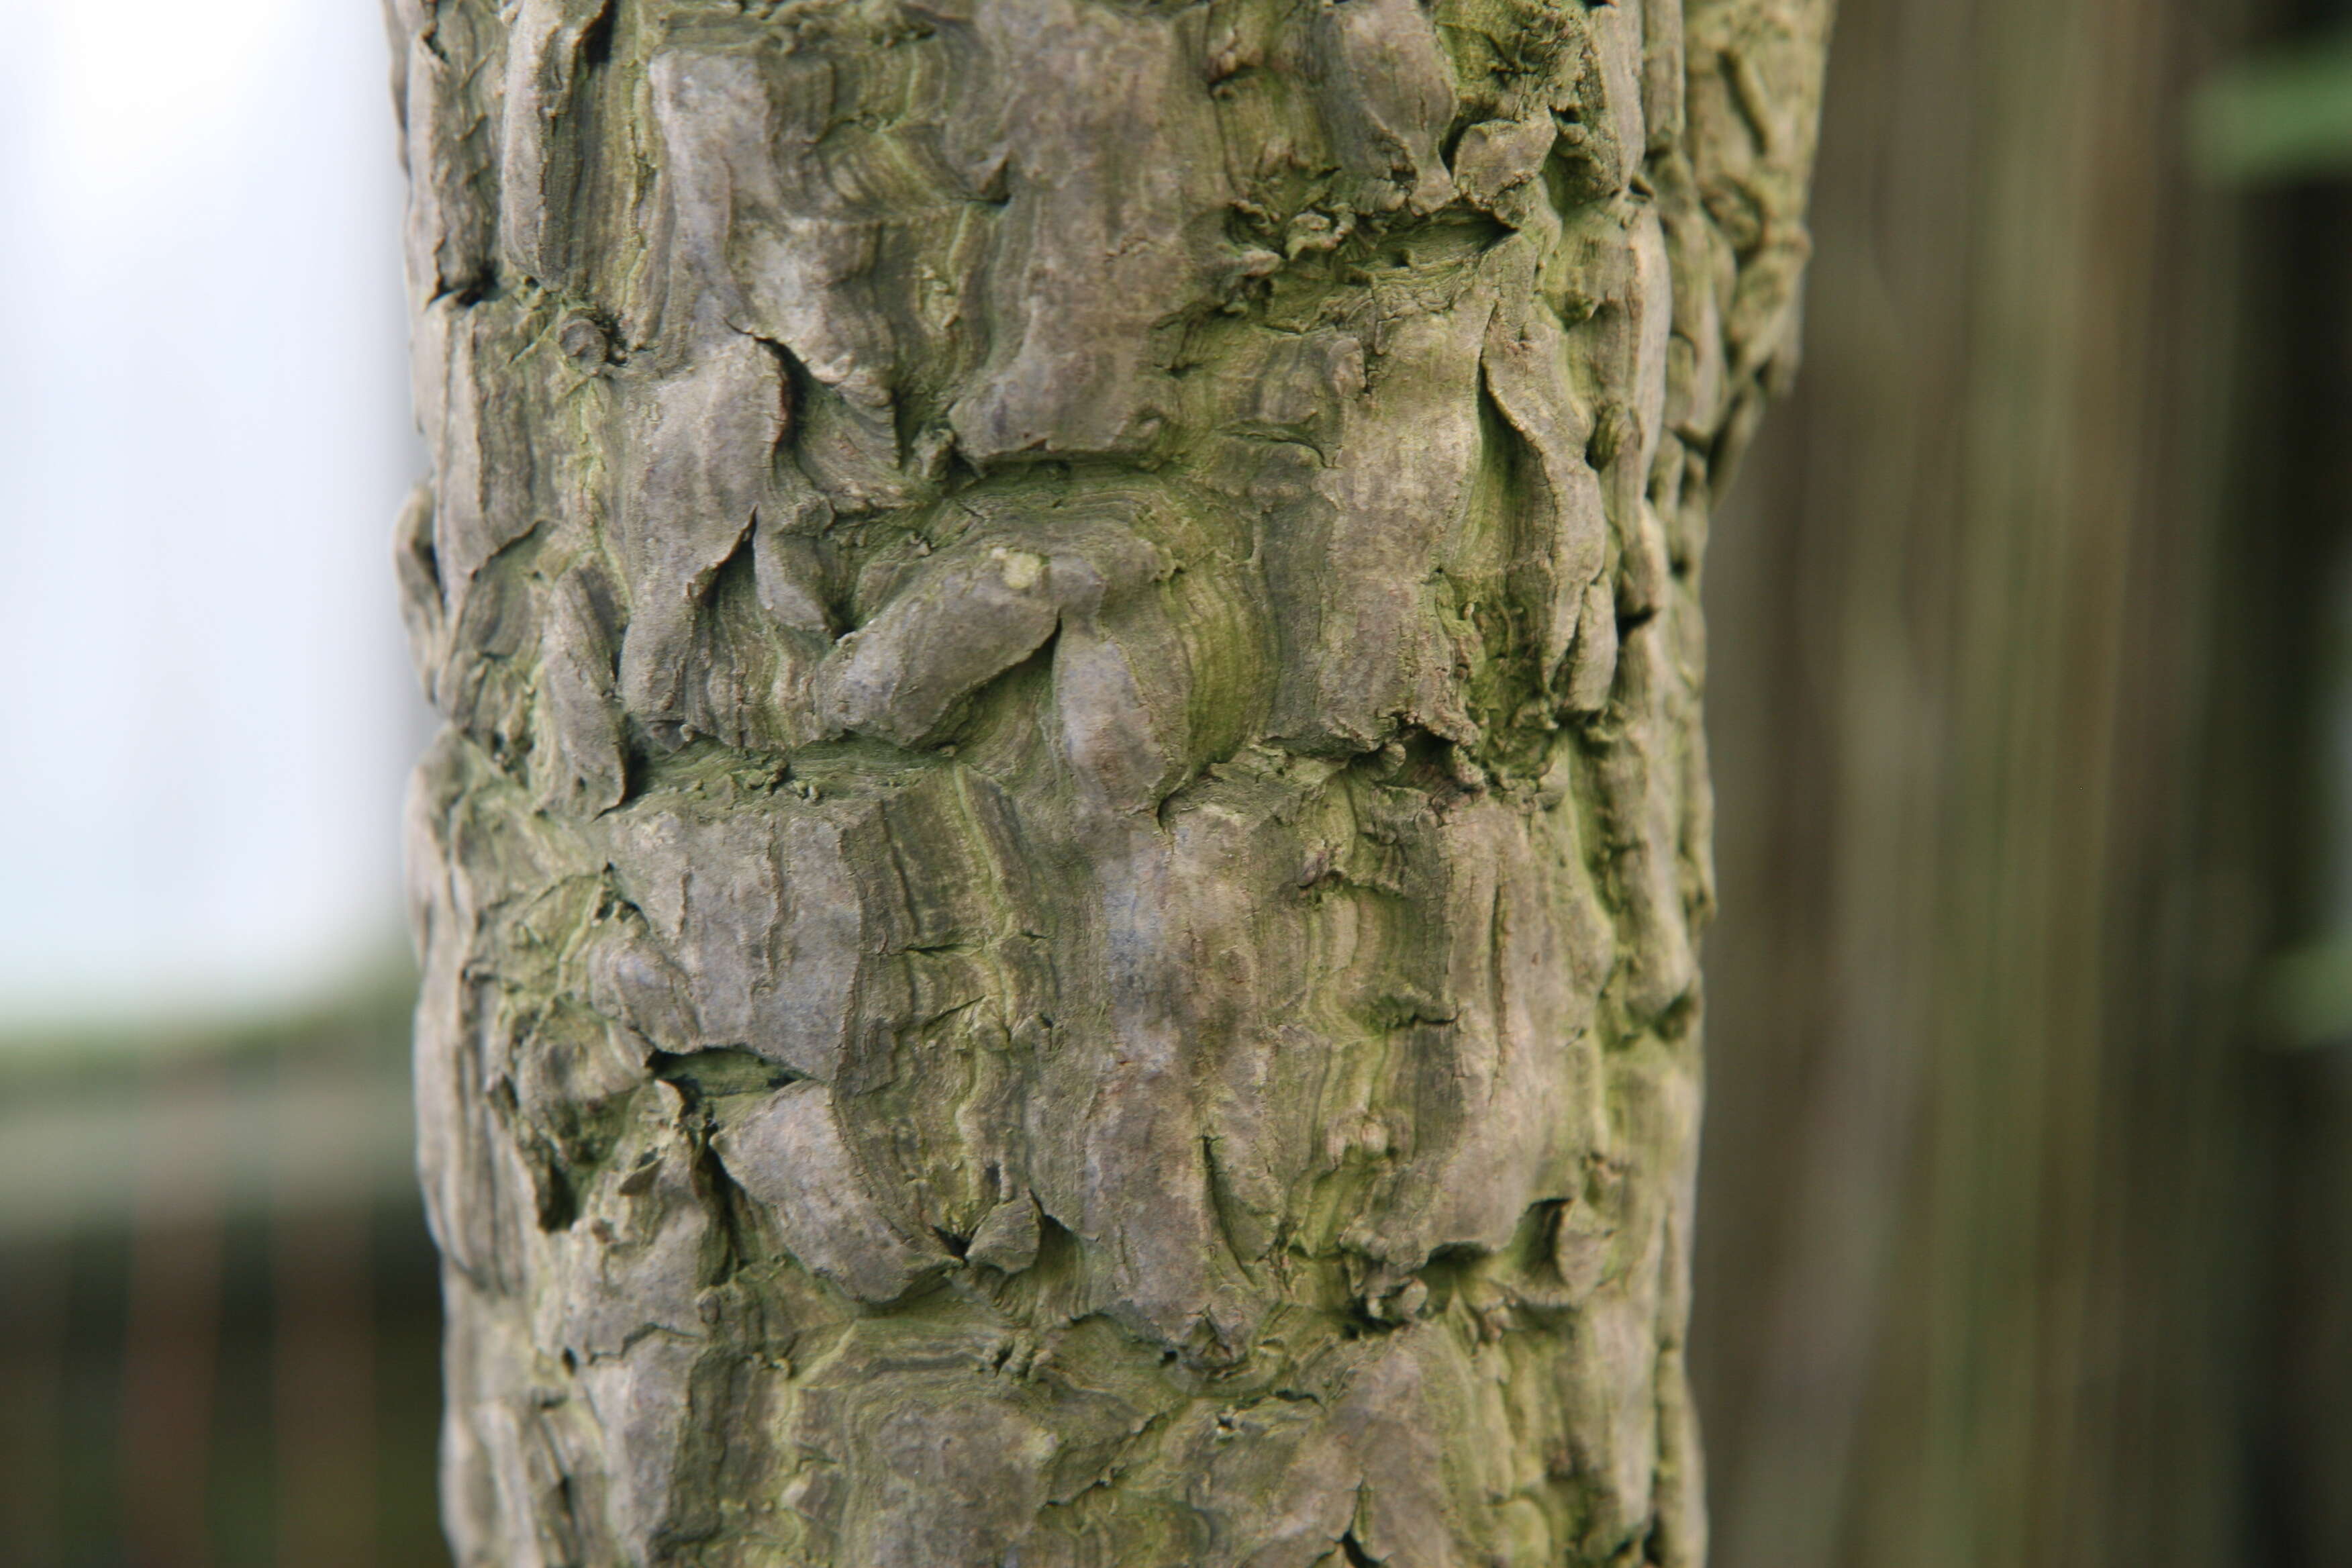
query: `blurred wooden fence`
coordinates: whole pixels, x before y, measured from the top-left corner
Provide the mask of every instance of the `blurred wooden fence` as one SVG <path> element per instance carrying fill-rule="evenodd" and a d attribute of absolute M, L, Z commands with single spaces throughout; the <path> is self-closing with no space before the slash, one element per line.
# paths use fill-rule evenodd
<path fill-rule="evenodd" d="M 1707 1428 L 1717 1568 L 2329 1568 L 2352 1562 L 2352 1126 L 2344 1048 L 2284 1051 L 2254 1005 L 2263 965 L 2329 920 L 2314 891 L 2352 801 L 2322 780 L 2329 712 L 2352 712 L 2343 660 L 2352 449 L 2352 258 L 2340 189 L 2239 194 L 2197 179 L 2184 134 L 2193 85 L 2259 38 L 2317 24 L 2317 10 L 2231 0 L 1841 0 L 1818 191 L 1806 363 L 1792 404 L 1772 415 L 1708 556 L 1722 914 L 1708 953 L 1710 1080 L 1693 1353 Z"/>
<path fill-rule="evenodd" d="M 412 1173 L 404 998 L 396 995 L 241 1038 L 68 1042 L 0 1055 L 0 1563 L 10 1568 L 444 1568 L 433 1491 L 438 1396 L 438 1287 Z"/>

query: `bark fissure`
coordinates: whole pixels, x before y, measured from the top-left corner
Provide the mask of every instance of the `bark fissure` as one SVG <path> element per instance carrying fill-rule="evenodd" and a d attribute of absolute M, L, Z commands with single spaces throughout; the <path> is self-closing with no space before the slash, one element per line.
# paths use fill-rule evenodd
<path fill-rule="evenodd" d="M 677 0 L 394 0 L 404 34 L 418 401 L 436 475 L 402 525 L 408 625 L 446 729 L 419 772 L 413 816 L 424 1171 L 450 1281 L 447 1518 L 464 1563 L 971 1565 L 1694 1563 L 1703 1533 L 1680 1357 L 1698 1067 L 1693 936 L 1709 904 L 1696 574 L 1713 487 L 1790 342 L 1824 0 L 1107 3 L 1090 0 L 810 0 L 763 8 Z"/>

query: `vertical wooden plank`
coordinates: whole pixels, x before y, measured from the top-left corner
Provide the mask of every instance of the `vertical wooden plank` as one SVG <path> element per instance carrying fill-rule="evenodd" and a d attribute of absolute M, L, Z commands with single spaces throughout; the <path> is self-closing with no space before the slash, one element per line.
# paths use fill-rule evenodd
<path fill-rule="evenodd" d="M 281 1111 L 275 1131 L 270 1253 L 272 1291 L 273 1421 L 277 1457 L 279 1564 L 284 1568 L 312 1564 L 368 1568 L 375 1562 L 376 1353 L 369 1213 L 347 1193 L 317 1194 L 302 1173 L 332 1167 L 332 1152 L 314 1147 L 334 1132 Z M 338 1066 L 314 1049 L 289 1054 L 278 1068 L 281 1085 L 295 1087 L 333 1079 Z M 300 1097 L 282 1094 L 280 1107 Z"/>
<path fill-rule="evenodd" d="M 124 1543 L 136 1568 L 205 1568 L 213 1561 L 207 1496 L 221 1322 L 228 1115 L 223 1068 L 215 1061 L 164 1062 L 151 1068 L 142 1088 L 146 1100 L 141 1145 L 130 1153 L 139 1169 L 129 1281 L 121 1400 L 119 1484 Z"/>

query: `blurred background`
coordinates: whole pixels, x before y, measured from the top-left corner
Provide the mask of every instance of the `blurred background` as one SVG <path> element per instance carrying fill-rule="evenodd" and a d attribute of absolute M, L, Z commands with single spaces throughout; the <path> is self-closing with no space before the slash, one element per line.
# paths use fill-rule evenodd
<path fill-rule="evenodd" d="M 1818 176 L 1805 366 L 1717 521 L 1707 575 L 1722 914 L 1708 948 L 1709 1092 L 1692 1352 L 1706 1419 L 1717 1568 L 2003 1568 L 2028 1564 L 2336 1568 L 2352 1560 L 2352 16 L 2340 0 L 1841 0 Z"/>
<path fill-rule="evenodd" d="M 404 772 L 425 732 L 389 584 L 389 519 L 421 467 L 408 418 L 395 165 L 383 22 L 368 0 L 0 0 L 0 281 L 13 373 L 0 385 L 0 1564 L 7 1568 L 420 1568 L 443 1562 L 432 1494 L 437 1400 L 437 1286 L 412 1176 L 404 1040 L 407 984 L 395 826 Z"/>
<path fill-rule="evenodd" d="M 2352 1563 L 2352 0 L 1842 0 L 1818 186 L 1805 367 L 1719 515 L 1708 568 L 1722 909 L 1708 952 L 1711 1079 L 1692 1355 L 1706 1421 L 1717 1568 L 2336 1568 Z M 0 272 L 19 373 L 0 383 L 0 1564 L 24 1568 L 436 1568 L 436 1285 L 411 1178 L 395 801 L 425 723 L 403 667 L 385 540 L 419 462 L 405 409 L 394 167 L 381 23 L 366 0 L 0 0 Z"/>

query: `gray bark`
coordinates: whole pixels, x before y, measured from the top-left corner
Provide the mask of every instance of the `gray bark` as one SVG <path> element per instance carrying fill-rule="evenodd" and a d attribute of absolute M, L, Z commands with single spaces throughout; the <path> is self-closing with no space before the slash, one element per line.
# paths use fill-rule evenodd
<path fill-rule="evenodd" d="M 1694 930 L 1709 904 L 1696 574 L 1707 510 L 1792 339 L 1827 0 L 1367 0 L 1160 5 L 1089 0 L 807 0 L 778 5 L 399 0 L 419 409 L 436 472 L 405 519 L 400 554 L 420 669 L 446 723 L 413 794 L 423 1165 L 450 1303 L 446 1513 L 465 1564 L 1684 1564 L 1703 1551 L 1697 1458 L 1681 1362 L 1698 1083 Z"/>

